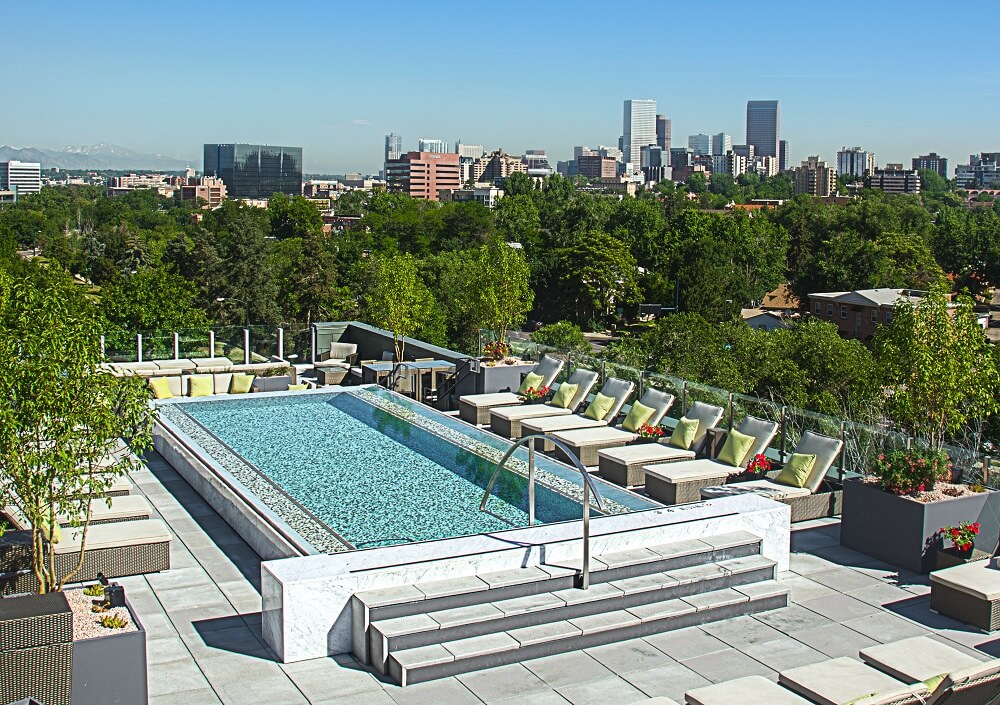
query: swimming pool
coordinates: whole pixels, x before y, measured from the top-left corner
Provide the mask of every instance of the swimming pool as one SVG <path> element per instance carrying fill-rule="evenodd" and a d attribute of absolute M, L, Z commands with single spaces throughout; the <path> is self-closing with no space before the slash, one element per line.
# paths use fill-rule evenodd
<path fill-rule="evenodd" d="M 160 406 L 161 417 L 176 427 L 322 553 L 493 532 L 527 525 L 526 449 L 517 451 L 496 486 L 484 512 L 478 511 L 483 492 L 498 459 L 509 449 L 509 442 L 400 396 L 374 386 L 355 389 L 186 401 Z M 536 523 L 551 523 L 581 518 L 581 479 L 575 470 L 543 456 L 536 456 Z M 605 502 L 605 513 L 620 513 L 657 507 L 656 503 L 602 482 L 599 487 Z"/>

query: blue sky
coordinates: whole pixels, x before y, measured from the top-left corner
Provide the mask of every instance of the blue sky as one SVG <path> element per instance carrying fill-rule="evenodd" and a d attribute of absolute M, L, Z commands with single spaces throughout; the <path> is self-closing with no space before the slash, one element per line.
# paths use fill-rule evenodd
<path fill-rule="evenodd" d="M 507 0 L 493 3 L 395 1 L 290 3 L 243 1 L 145 3 L 132 1 L 13 3 L 4 7 L 4 106 L 0 111 L 0 144 L 47 147 L 105 142 L 191 160 L 200 168 L 201 143 L 239 141 L 303 146 L 306 171 L 376 171 L 381 165 L 384 135 L 392 129 L 402 135 L 404 148 L 415 149 L 418 137 L 459 140 L 520 154 L 526 148 L 546 148 L 552 160 L 570 158 L 574 145 L 616 144 L 622 129 L 622 100 L 651 97 L 673 122 L 674 144 L 685 144 L 688 134 L 729 132 L 735 144 L 744 140 L 747 99 L 780 99 L 783 135 L 796 162 L 814 153 L 832 162 L 839 147 L 859 145 L 874 151 L 880 164 L 935 150 L 957 165 L 974 152 L 1000 150 L 1000 76 L 995 39 L 1000 20 L 1000 1 L 974 0 L 962 3 L 874 1 L 827 4 L 799 1 L 618 3 Z"/>

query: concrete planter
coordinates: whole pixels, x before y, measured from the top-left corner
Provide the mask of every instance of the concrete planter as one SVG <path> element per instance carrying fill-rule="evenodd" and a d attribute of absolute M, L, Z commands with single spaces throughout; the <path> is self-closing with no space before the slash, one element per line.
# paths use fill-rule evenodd
<path fill-rule="evenodd" d="M 520 386 L 523 375 L 535 368 L 535 363 L 508 365 L 501 363 L 490 368 L 486 363 L 482 363 L 476 376 L 476 393 L 494 393 L 507 390 L 516 391 Z"/>
<path fill-rule="evenodd" d="M 996 518 L 1000 509 L 1000 492 L 991 491 L 925 503 L 883 491 L 878 485 L 852 479 L 844 483 L 843 509 L 841 527 L 841 544 L 915 573 L 927 573 L 936 568 L 937 534 L 942 527 L 967 522 L 979 521 L 982 529 L 976 543 L 981 546 L 995 546 L 1000 535 L 1000 526 Z"/>
<path fill-rule="evenodd" d="M 72 705 L 128 705 L 148 702 L 146 643 L 146 633 L 130 604 L 126 603 L 131 618 L 138 631 L 73 641 L 72 682 Z"/>

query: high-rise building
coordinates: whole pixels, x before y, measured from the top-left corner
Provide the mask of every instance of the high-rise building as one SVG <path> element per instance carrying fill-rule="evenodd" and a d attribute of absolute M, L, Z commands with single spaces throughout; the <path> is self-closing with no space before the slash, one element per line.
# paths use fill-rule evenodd
<path fill-rule="evenodd" d="M 657 143 L 656 124 L 656 100 L 629 99 L 624 101 L 624 113 L 622 147 L 624 154 L 624 161 L 631 164 L 634 172 L 641 169 L 641 151 L 644 146 Z"/>
<path fill-rule="evenodd" d="M 882 169 L 875 169 L 869 182 L 871 187 L 887 193 L 914 194 L 920 193 L 921 183 L 917 170 L 906 170 L 901 163 L 889 163 Z"/>
<path fill-rule="evenodd" d="M 293 195 L 300 195 L 302 190 L 302 148 L 262 145 L 230 143 L 226 144 L 204 144 L 204 175 L 221 178 L 226 186 L 228 198 L 267 198 L 277 192 Z"/>
<path fill-rule="evenodd" d="M 837 184 L 835 170 L 817 156 L 810 156 L 807 160 L 803 161 L 800 166 L 794 169 L 794 193 L 799 194 L 808 194 L 821 197 L 828 197 L 835 193 Z"/>
<path fill-rule="evenodd" d="M 746 142 L 754 147 L 756 156 L 768 156 L 779 157 L 780 151 L 780 112 L 778 100 L 747 101 Z"/>
<path fill-rule="evenodd" d="M 40 163 L 26 162 L 12 160 L 5 162 L 0 162 L 0 191 L 10 191 L 15 193 L 15 198 L 32 193 L 39 193 L 41 189 Z"/>
<path fill-rule="evenodd" d="M 485 151 L 482 145 L 476 145 L 464 144 L 460 141 L 455 144 L 455 151 L 459 156 L 459 160 L 462 184 L 465 184 L 473 180 L 472 171 L 472 166 L 476 160 L 482 157 Z"/>
<path fill-rule="evenodd" d="M 577 165 L 577 174 L 585 177 L 589 179 L 614 179 L 617 175 L 617 160 L 597 154 L 586 154 L 578 156 L 575 161 Z"/>
<path fill-rule="evenodd" d="M 977 155 L 970 155 L 968 164 L 957 166 L 955 175 L 956 187 L 964 189 L 971 188 L 1000 188 L 1000 153 L 992 153 L 984 152 Z"/>
<path fill-rule="evenodd" d="M 926 155 L 922 155 L 912 159 L 911 166 L 912 170 L 930 170 L 935 172 L 944 179 L 948 179 L 948 162 L 947 158 L 939 156 L 934 151 Z"/>
<path fill-rule="evenodd" d="M 779 156 L 778 160 L 779 164 L 779 171 L 784 172 L 789 168 L 790 158 L 788 148 L 788 142 L 785 140 L 779 140 Z"/>
<path fill-rule="evenodd" d="M 875 154 L 858 147 L 849 148 L 843 147 L 837 154 L 837 174 L 842 177 L 851 176 L 858 178 L 866 178 L 872 176 L 875 172 Z"/>
<path fill-rule="evenodd" d="M 448 144 L 444 141 L 439 139 L 426 139 L 422 138 L 418 140 L 418 152 L 449 153 Z"/>
<path fill-rule="evenodd" d="M 754 146 L 745 144 L 743 145 L 734 145 L 733 148 L 734 153 L 748 160 L 748 162 L 752 162 L 756 156 Z"/>
<path fill-rule="evenodd" d="M 402 141 L 400 136 L 396 132 L 392 132 L 385 136 L 384 162 L 391 160 L 399 159 L 402 153 Z"/>
<path fill-rule="evenodd" d="M 643 149 L 641 158 L 642 164 L 643 177 L 645 182 L 653 182 L 658 183 L 669 177 L 669 169 L 670 153 L 663 150 L 659 145 L 645 145 Z"/>
<path fill-rule="evenodd" d="M 700 133 L 698 134 L 689 136 L 688 141 L 688 146 L 695 155 L 711 155 L 711 138 L 708 134 Z"/>
<path fill-rule="evenodd" d="M 439 191 L 443 189 L 459 189 L 461 185 L 460 176 L 459 155 L 453 153 L 410 152 L 402 154 L 399 159 L 388 161 L 386 165 L 386 173 L 387 189 L 391 192 L 405 194 L 415 198 L 433 201 L 439 201 Z"/>
<path fill-rule="evenodd" d="M 522 159 L 525 165 L 528 175 L 537 178 L 544 178 L 553 174 L 553 170 L 548 161 L 545 150 L 532 149 L 526 151 Z"/>
<path fill-rule="evenodd" d="M 730 135 L 725 133 L 719 133 L 711 137 L 711 154 L 714 156 L 723 156 L 728 152 L 732 150 L 732 139 Z"/>
<path fill-rule="evenodd" d="M 193 176 L 186 179 L 186 183 L 180 187 L 180 196 L 182 201 L 201 199 L 205 201 L 204 209 L 212 209 L 218 207 L 227 196 L 227 190 L 223 181 L 216 177 L 209 176 L 197 178 Z"/>
<path fill-rule="evenodd" d="M 723 155 L 712 155 L 712 174 L 725 173 L 735 177 L 740 176 L 748 171 L 748 160 L 744 156 L 736 154 L 734 151 L 730 150 Z"/>
<path fill-rule="evenodd" d="M 500 186 L 506 177 L 515 172 L 527 172 L 527 166 L 521 157 L 507 154 L 501 148 L 481 157 L 472 164 L 472 180 L 476 183 L 493 183 Z"/>
<path fill-rule="evenodd" d="M 671 132 L 672 128 L 670 119 L 666 119 L 664 115 L 656 115 L 656 144 L 668 154 L 671 147 Z"/>

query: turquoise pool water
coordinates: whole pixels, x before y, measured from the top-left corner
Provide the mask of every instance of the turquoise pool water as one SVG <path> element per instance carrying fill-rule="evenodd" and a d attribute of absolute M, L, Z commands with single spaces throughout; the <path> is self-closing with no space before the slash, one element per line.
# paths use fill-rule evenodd
<path fill-rule="evenodd" d="M 509 449 L 509 443 L 407 399 L 373 387 L 333 393 L 257 396 L 180 404 L 174 406 L 220 440 L 351 545 L 360 548 L 496 531 L 527 525 L 527 480 L 520 473 L 503 472 L 484 513 L 478 510 L 482 495 L 499 455 Z M 536 487 L 536 517 L 538 524 L 579 519 L 582 511 L 578 498 L 580 479 L 574 470 L 541 456 L 537 464 L 540 482 Z M 619 512 L 659 506 L 603 482 L 600 490 L 608 503 L 607 511 Z M 527 460 L 523 450 L 514 459 Z"/>

